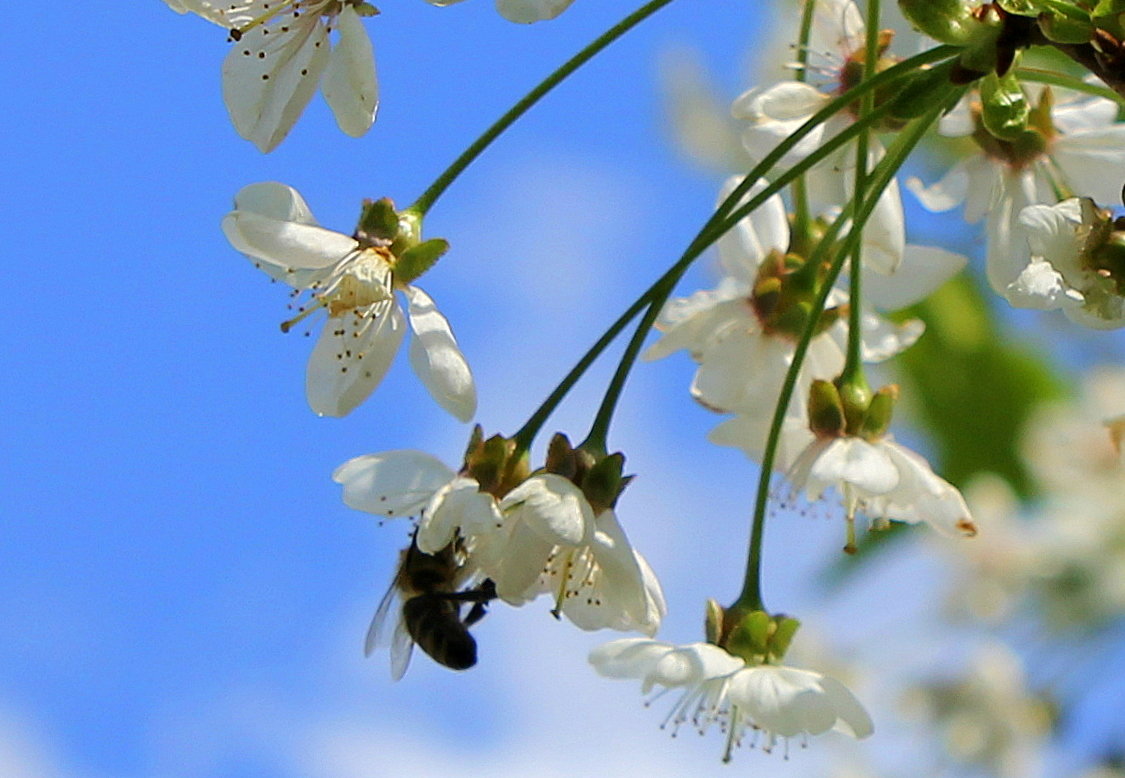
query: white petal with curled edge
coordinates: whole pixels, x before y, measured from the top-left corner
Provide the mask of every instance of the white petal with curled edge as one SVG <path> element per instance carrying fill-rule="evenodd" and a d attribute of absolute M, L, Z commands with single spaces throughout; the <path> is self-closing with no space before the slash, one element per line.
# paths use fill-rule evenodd
<path fill-rule="evenodd" d="M 834 708 L 837 716 L 837 720 L 833 728 L 838 731 L 857 739 L 863 739 L 873 734 L 874 729 L 872 720 L 864 707 L 850 690 L 839 681 L 829 676 L 822 676 L 819 682 L 821 686 Z"/>
<path fill-rule="evenodd" d="M 562 552 L 552 566 L 557 576 L 547 576 L 547 591 L 555 592 L 560 585 L 566 587 L 561 610 L 579 628 L 590 631 L 607 628 L 625 631 L 637 629 L 653 635 L 660 624 L 645 623 L 648 616 L 648 600 L 642 571 L 636 555 L 612 510 L 605 510 L 597 517 L 595 531 L 588 546 L 572 554 Z"/>
<path fill-rule="evenodd" d="M 725 273 L 748 285 L 755 283 L 759 264 L 773 251 L 786 252 L 790 239 L 790 231 L 783 200 L 780 195 L 774 194 L 718 239 L 720 263 Z M 758 179 L 737 203 L 736 208 L 746 203 L 769 185 L 765 179 Z M 743 179 L 737 176 L 728 179 L 720 191 L 717 205 L 726 200 Z"/>
<path fill-rule="evenodd" d="M 1105 205 L 1120 201 L 1121 194 L 1120 181 L 1125 178 L 1125 160 L 1121 150 L 1125 144 L 1125 125 L 1116 124 L 1109 127 L 1062 136 L 1052 145 L 1051 158 L 1065 174 L 1067 183 L 1076 193 L 1089 197 Z"/>
<path fill-rule="evenodd" d="M 593 510 L 579 488 L 569 480 L 556 474 L 546 473 L 529 478 L 509 492 L 501 502 L 501 511 L 510 516 L 508 520 L 522 522 L 547 543 L 576 546 L 583 542 L 592 531 L 594 520 Z"/>
<path fill-rule="evenodd" d="M 378 107 L 378 87 L 372 43 L 354 7 L 349 5 L 344 7 L 338 18 L 339 41 L 332 51 L 321 87 L 323 95 L 330 106 L 341 130 L 352 137 L 362 136 L 372 126 Z"/>
<path fill-rule="evenodd" d="M 456 531 L 461 529 L 461 536 L 467 536 L 474 533 L 474 529 L 492 526 L 499 516 L 493 495 L 479 491 L 479 483 L 474 479 L 466 477 L 457 477 L 438 490 L 423 511 L 416 540 L 419 549 L 425 553 L 436 554 L 452 542 Z"/>
<path fill-rule="evenodd" d="M 264 153 L 271 151 L 284 139 L 315 92 L 321 75 L 330 60 L 330 49 L 326 27 L 316 19 L 293 27 L 288 33 L 271 32 L 267 25 L 261 25 L 248 32 L 240 41 L 234 44 L 223 65 L 223 96 L 233 123 L 241 136 L 251 141 Z"/>
<path fill-rule="evenodd" d="M 657 684 L 670 688 L 696 685 L 734 673 L 745 666 L 744 661 L 733 656 L 720 647 L 706 643 L 694 643 L 675 647 L 659 658 L 643 679 L 642 692 L 647 693 Z"/>
<path fill-rule="evenodd" d="M 415 372 L 439 405 L 463 422 L 470 420 L 476 412 L 477 399 L 474 381 L 468 363 L 458 347 L 448 322 L 428 295 L 417 287 L 409 286 L 404 290 L 409 304 L 408 312 L 410 324 L 414 334 L 410 347 L 410 362 Z"/>
<path fill-rule="evenodd" d="M 645 638 L 626 638 L 608 642 L 592 649 L 588 656 L 588 660 L 598 674 L 610 678 L 641 678 L 647 675 L 664 654 L 675 648 L 672 644 Z"/>
<path fill-rule="evenodd" d="M 416 515 L 427 503 L 437 490 L 454 479 L 455 473 L 438 459 L 426 453 L 415 450 L 393 450 L 354 458 L 337 467 L 332 476 L 333 480 L 343 486 L 343 500 L 346 505 L 357 510 L 390 517 Z"/>
<path fill-rule="evenodd" d="M 275 219 L 247 211 L 235 210 L 225 216 L 221 226 L 228 240 L 234 248 L 250 257 L 260 269 L 271 277 L 297 288 L 305 288 L 326 275 L 338 263 L 356 248 L 357 242 L 348 236 L 317 226 Z"/>
<path fill-rule="evenodd" d="M 1014 307 L 1044 310 L 1054 310 L 1069 303 L 1081 305 L 1082 296 L 1066 285 L 1061 274 L 1048 262 L 1040 261 L 1032 261 L 1006 289 L 1004 295 Z M 1072 294 L 1077 294 L 1078 299 L 1071 299 Z"/>
<path fill-rule="evenodd" d="M 686 298 L 676 298 L 666 304 L 657 326 L 664 334 L 642 353 L 642 358 L 649 361 L 665 357 L 679 349 L 687 349 L 693 358 L 698 360 L 702 352 L 720 338 L 726 330 L 752 321 L 752 312 L 745 300 L 748 290 L 736 282 L 720 284 L 719 290 L 698 290 Z"/>
<path fill-rule="evenodd" d="M 386 374 L 405 333 L 404 315 L 395 301 L 389 300 L 368 307 L 364 318 L 360 318 L 352 311 L 326 321 L 308 363 L 306 374 L 306 394 L 309 405 L 317 415 L 339 417 L 349 413 L 369 396 Z"/>
<path fill-rule="evenodd" d="M 555 18 L 569 7 L 573 0 L 496 0 L 496 8 L 503 17 L 513 22 L 527 24 Z"/>
<path fill-rule="evenodd" d="M 498 596 L 510 605 L 519 606 L 536 598 L 542 591 L 539 578 L 549 557 L 556 546 L 542 539 L 539 533 L 522 522 L 516 522 L 501 547 L 496 548 L 489 559 L 482 559 L 481 567 L 496 585 Z"/>
<path fill-rule="evenodd" d="M 312 225 L 318 224 L 305 200 L 295 188 L 279 182 L 268 181 L 255 183 L 245 186 L 235 195 L 234 202 L 235 210 L 254 213 L 266 217 L 283 221 Z"/>
<path fill-rule="evenodd" d="M 792 737 L 802 733 L 814 735 L 825 732 L 835 724 L 837 717 L 830 700 L 818 683 L 821 676 L 816 673 L 779 666 L 762 665 L 740 671 L 732 677 L 729 687 L 729 701 L 745 711 L 756 726 L 782 737 Z"/>
<path fill-rule="evenodd" d="M 881 310 L 894 311 L 911 305 L 927 297 L 964 268 L 968 260 L 965 256 L 936 247 L 915 245 L 911 244 L 905 247 L 903 262 L 892 275 L 870 274 L 864 277 L 863 282 L 866 301 Z"/>

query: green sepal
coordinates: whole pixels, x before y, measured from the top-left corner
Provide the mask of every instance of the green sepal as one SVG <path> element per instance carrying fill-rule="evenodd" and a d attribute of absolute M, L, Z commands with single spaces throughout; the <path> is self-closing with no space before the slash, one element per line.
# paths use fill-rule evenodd
<path fill-rule="evenodd" d="M 385 197 L 378 200 L 365 200 L 363 206 L 357 232 L 369 239 L 384 241 L 394 241 L 398 236 L 400 219 L 393 202 L 390 198 Z"/>
<path fill-rule="evenodd" d="M 980 92 L 982 108 L 981 118 L 985 127 L 993 136 L 1005 141 L 1015 141 L 1022 135 L 1027 127 L 1030 113 L 1030 107 L 1014 71 L 1010 71 L 1002 78 L 991 72 L 980 81 Z"/>
<path fill-rule="evenodd" d="M 574 451 L 567 436 L 561 432 L 557 432 L 552 437 L 549 443 L 545 463 L 545 470 L 550 473 L 556 474 L 573 481 L 578 474 L 578 463 L 574 455 Z"/>
<path fill-rule="evenodd" d="M 720 645 L 722 637 L 724 615 L 724 611 L 721 605 L 715 600 L 709 598 L 706 603 L 705 608 L 705 619 L 704 624 L 706 641 L 715 645 Z"/>
<path fill-rule="evenodd" d="M 449 242 L 441 238 L 435 238 L 418 243 L 397 256 L 394 268 L 394 275 L 397 283 L 408 284 L 415 280 L 429 270 L 450 248 Z"/>
<path fill-rule="evenodd" d="M 591 467 L 582 480 L 581 487 L 584 495 L 596 514 L 600 514 L 603 510 L 614 507 L 618 498 L 630 479 L 623 478 L 622 473 L 625 459 L 622 453 L 614 453 L 604 457 Z"/>
<path fill-rule="evenodd" d="M 1087 21 L 1071 19 L 1058 14 L 1044 13 L 1039 16 L 1038 23 L 1040 30 L 1047 39 L 1054 43 L 1067 44 L 1084 44 L 1089 42 L 1094 34 L 1094 25 Z"/>
<path fill-rule="evenodd" d="M 774 621 L 776 628 L 770 640 L 769 653 L 776 659 L 780 659 L 786 654 L 793 639 L 800 627 L 800 620 L 785 616 L 777 616 Z"/>
<path fill-rule="evenodd" d="M 894 408 L 899 392 L 897 385 L 892 384 L 881 387 L 872 398 L 861 428 L 861 435 L 868 440 L 880 438 L 886 434 L 893 417 Z"/>
<path fill-rule="evenodd" d="M 904 16 L 914 27 L 940 42 L 955 45 L 964 45 L 971 41 L 978 23 L 972 16 L 973 3 L 962 0 L 899 0 L 898 4 Z"/>
<path fill-rule="evenodd" d="M 817 436 L 828 437 L 837 437 L 843 435 L 846 426 L 843 406 L 837 387 L 831 382 L 818 379 L 812 382 L 809 391 L 808 405 L 809 427 Z"/>
<path fill-rule="evenodd" d="M 848 435 L 857 435 L 862 427 L 865 418 L 872 398 L 872 393 L 861 370 L 854 372 L 847 380 L 837 379 L 837 386 L 839 393 L 845 421 L 845 430 Z"/>
<path fill-rule="evenodd" d="M 380 14 L 381 13 L 379 9 L 373 5 L 367 2 L 361 2 L 355 4 L 353 7 L 359 17 L 372 17 Z"/>
<path fill-rule="evenodd" d="M 731 629 L 723 646 L 729 653 L 742 658 L 749 663 L 756 664 L 767 654 L 769 636 L 771 631 L 772 621 L 768 613 L 760 610 L 756 610 L 746 614 Z"/>

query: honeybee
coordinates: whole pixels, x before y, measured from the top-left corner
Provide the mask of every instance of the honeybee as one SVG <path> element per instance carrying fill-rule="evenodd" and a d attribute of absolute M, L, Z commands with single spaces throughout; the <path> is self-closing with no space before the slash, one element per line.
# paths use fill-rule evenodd
<path fill-rule="evenodd" d="M 472 574 L 465 564 L 465 553 L 459 536 L 455 540 L 436 554 L 427 554 L 418 549 L 415 540 L 401 552 L 397 571 L 372 620 L 365 640 L 365 654 L 369 655 L 387 640 L 386 621 L 395 604 L 401 602 L 398 619 L 390 639 L 391 671 L 393 680 L 399 680 L 408 668 L 414 644 L 418 644 L 435 662 L 456 670 L 468 669 L 477 662 L 477 645 L 468 628 L 485 616 L 487 603 L 496 598 L 495 585 L 487 578 L 477 586 L 458 591 Z M 468 613 L 462 620 L 461 609 L 463 603 L 473 603 Z"/>

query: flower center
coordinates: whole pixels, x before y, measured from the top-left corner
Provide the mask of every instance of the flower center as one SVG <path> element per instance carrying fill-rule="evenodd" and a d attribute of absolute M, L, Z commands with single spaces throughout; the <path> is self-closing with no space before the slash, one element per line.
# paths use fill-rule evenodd
<path fill-rule="evenodd" d="M 360 248 L 340 263 L 333 273 L 323 282 L 314 283 L 309 288 L 309 299 L 297 309 L 297 315 L 281 324 L 282 331 L 287 332 L 295 325 L 320 309 L 327 309 L 329 317 L 339 317 L 354 310 L 359 318 L 363 318 L 369 309 L 378 304 L 393 299 L 393 282 L 388 250 L 380 247 Z"/>

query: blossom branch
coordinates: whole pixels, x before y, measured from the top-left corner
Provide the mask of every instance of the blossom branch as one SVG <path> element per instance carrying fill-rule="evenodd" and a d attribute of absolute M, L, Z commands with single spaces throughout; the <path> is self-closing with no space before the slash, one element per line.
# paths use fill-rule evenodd
<path fill-rule="evenodd" d="M 560 67 L 529 92 L 493 124 L 450 164 L 408 209 L 420 217 L 425 215 L 435 202 L 461 173 L 495 140 L 544 96 L 584 64 L 626 33 L 659 10 L 672 2 L 672 0 L 651 0 L 597 38 Z"/>

